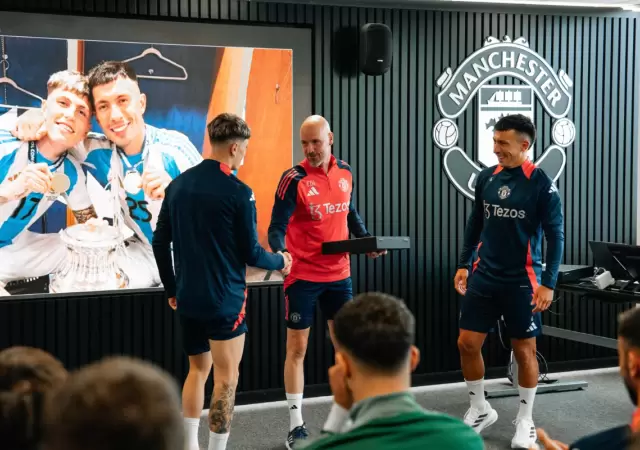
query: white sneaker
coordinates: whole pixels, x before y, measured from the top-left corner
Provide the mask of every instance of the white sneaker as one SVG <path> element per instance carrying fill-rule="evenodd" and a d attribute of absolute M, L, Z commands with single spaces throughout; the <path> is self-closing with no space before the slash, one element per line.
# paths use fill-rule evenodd
<path fill-rule="evenodd" d="M 473 407 L 469 408 L 464 417 L 464 423 L 473 428 L 479 435 L 483 430 L 496 422 L 498 418 L 497 411 L 492 408 L 488 402 L 485 402 L 485 406 L 482 411 Z"/>
<path fill-rule="evenodd" d="M 534 423 L 531 419 L 522 418 L 521 419 L 517 419 L 513 422 L 516 426 L 516 431 L 511 443 L 511 448 L 518 449 L 528 449 L 532 447 L 535 447 L 537 439 L 537 435 Z"/>

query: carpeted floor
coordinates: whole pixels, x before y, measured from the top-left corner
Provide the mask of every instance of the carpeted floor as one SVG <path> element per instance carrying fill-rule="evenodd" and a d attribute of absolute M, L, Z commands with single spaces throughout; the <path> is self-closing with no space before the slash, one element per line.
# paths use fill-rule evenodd
<path fill-rule="evenodd" d="M 567 374 L 554 374 L 548 377 L 586 381 L 590 384 L 586 390 L 537 395 L 534 408 L 534 419 L 537 427 L 545 428 L 550 436 L 567 443 L 591 433 L 629 422 L 633 408 L 616 368 L 597 371 L 591 371 Z M 236 410 L 228 446 L 228 450 L 271 449 L 285 449 L 284 443 L 288 429 L 288 412 L 285 401 L 267 404 L 239 406 Z M 451 385 L 416 388 L 416 398 L 426 408 L 462 418 L 468 406 L 468 395 L 463 383 Z M 518 410 L 518 402 L 516 396 L 488 400 L 500 415 L 497 422 L 483 433 L 487 450 L 509 449 L 514 430 L 512 423 Z M 320 399 L 308 399 L 303 402 L 303 416 L 311 433 L 316 433 L 325 421 L 330 407 L 330 398 L 325 397 Z M 208 449 L 208 428 L 204 416 L 200 428 L 200 444 L 202 449 Z M 495 388 L 506 380 L 491 380 L 487 386 Z"/>

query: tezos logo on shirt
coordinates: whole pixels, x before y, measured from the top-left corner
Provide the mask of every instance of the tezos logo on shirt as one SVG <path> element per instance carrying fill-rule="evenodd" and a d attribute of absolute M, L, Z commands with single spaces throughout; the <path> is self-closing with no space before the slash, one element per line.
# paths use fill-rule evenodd
<path fill-rule="evenodd" d="M 485 216 L 487 219 L 493 216 L 496 217 L 518 219 L 523 219 L 526 217 L 526 213 L 524 210 L 520 210 L 509 208 L 503 207 L 485 202 L 484 203 Z"/>
<path fill-rule="evenodd" d="M 324 215 L 330 215 L 344 212 L 348 212 L 349 208 L 349 202 L 337 203 L 327 203 L 329 202 L 318 205 L 312 204 L 309 205 L 310 213 L 312 220 L 321 220 Z"/>

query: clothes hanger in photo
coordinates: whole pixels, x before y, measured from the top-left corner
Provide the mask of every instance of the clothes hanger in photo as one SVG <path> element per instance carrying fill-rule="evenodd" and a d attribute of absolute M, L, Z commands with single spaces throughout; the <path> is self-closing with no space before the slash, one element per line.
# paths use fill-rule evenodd
<path fill-rule="evenodd" d="M 129 62 L 141 59 L 149 55 L 153 55 L 173 66 L 181 70 L 184 76 L 173 77 L 153 75 L 153 69 L 149 69 L 149 75 L 138 75 L 138 78 L 154 79 L 167 80 L 186 80 L 188 76 L 186 69 L 181 65 L 167 58 L 161 54 L 161 52 L 153 47 L 151 47 L 144 50 L 140 55 L 125 60 L 122 62 Z"/>
<path fill-rule="evenodd" d="M 15 81 L 10 78 L 6 77 L 0 77 L 0 85 L 5 84 L 9 85 L 15 89 L 28 95 L 39 100 L 41 102 L 45 101 L 41 97 L 27 90 L 20 87 Z M 4 104 L 0 104 L 0 107 L 8 108 L 13 109 L 11 108 L 26 109 L 40 109 L 37 107 L 32 107 L 17 105 Z"/>

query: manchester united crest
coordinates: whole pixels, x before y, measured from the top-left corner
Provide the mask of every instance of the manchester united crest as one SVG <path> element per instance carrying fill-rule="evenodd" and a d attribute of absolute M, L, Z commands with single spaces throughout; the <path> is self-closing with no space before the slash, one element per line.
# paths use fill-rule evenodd
<path fill-rule="evenodd" d="M 505 186 L 500 187 L 498 191 L 499 198 L 502 200 L 504 200 L 510 196 L 510 192 L 511 192 L 509 187 L 505 185 Z"/>

